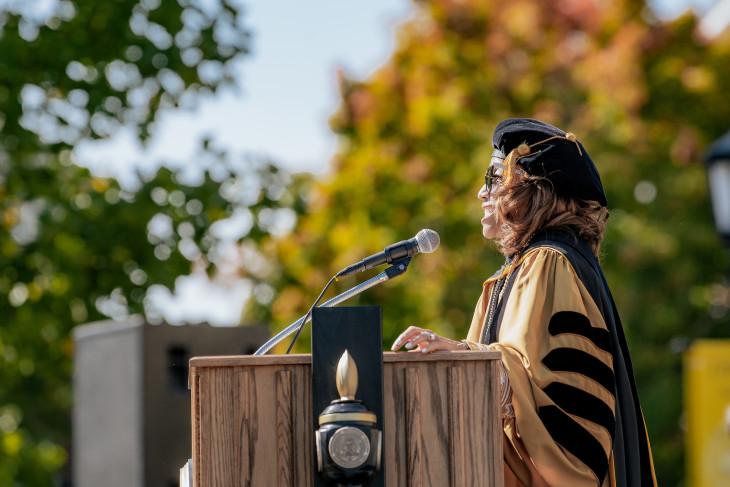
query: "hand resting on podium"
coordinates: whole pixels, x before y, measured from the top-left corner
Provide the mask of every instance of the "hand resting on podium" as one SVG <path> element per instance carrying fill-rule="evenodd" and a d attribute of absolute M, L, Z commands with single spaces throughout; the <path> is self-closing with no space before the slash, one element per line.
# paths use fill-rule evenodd
<path fill-rule="evenodd" d="M 392 351 L 396 351 L 403 347 L 408 350 L 414 352 L 419 351 L 423 353 L 429 353 L 437 351 L 470 350 L 466 343 L 443 337 L 429 330 L 413 326 L 410 326 L 396 339 L 391 348 Z"/>

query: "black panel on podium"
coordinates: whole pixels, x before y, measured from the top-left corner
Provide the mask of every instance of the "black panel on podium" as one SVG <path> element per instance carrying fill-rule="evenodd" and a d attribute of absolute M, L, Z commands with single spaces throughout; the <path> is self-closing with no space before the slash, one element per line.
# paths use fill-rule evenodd
<path fill-rule="evenodd" d="M 315 432 L 319 427 L 318 416 L 329 405 L 331 401 L 340 397 L 336 387 L 336 369 L 342 355 L 346 349 L 357 365 L 359 380 L 356 398 L 362 401 L 377 417 L 377 428 L 383 432 L 383 370 L 382 347 L 382 315 L 380 306 L 364 306 L 362 307 L 322 307 L 313 309 L 312 322 L 312 389 L 313 423 Z M 366 485 L 370 487 L 385 487 L 383 468 Z M 315 472 L 314 487 L 326 487 L 325 482 L 320 475 Z M 387 453 L 383 444 L 383 459 Z"/>

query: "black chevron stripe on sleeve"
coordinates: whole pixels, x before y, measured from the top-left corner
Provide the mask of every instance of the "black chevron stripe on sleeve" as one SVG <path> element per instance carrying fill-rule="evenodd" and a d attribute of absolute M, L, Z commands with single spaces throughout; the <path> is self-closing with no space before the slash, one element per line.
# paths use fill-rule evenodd
<path fill-rule="evenodd" d="M 600 485 L 608 470 L 609 463 L 607 455 L 599 442 L 576 422 L 556 406 L 546 406 L 538 408 L 538 414 L 553 440 L 576 457 L 595 473 Z"/>
<path fill-rule="evenodd" d="M 615 396 L 615 386 L 614 375 L 612 369 L 595 357 L 583 351 L 571 348 L 556 348 L 548 353 L 541 362 L 549 369 L 554 372 L 571 372 L 580 374 L 598 383 Z"/>
<path fill-rule="evenodd" d="M 600 399 L 593 395 L 578 388 L 562 383 L 554 382 L 542 389 L 556 405 L 568 414 L 579 417 L 592 422 L 607 429 L 612 439 L 614 435 L 615 417 L 610 406 Z"/>
<path fill-rule="evenodd" d="M 561 311 L 553 315 L 550 320 L 548 328 L 549 333 L 553 336 L 557 336 L 561 334 L 573 334 L 583 336 L 595 344 L 599 348 L 607 352 L 611 353 L 609 334 L 608 330 L 594 327 L 591 324 L 588 318 L 584 315 L 576 312 L 568 311 Z"/>

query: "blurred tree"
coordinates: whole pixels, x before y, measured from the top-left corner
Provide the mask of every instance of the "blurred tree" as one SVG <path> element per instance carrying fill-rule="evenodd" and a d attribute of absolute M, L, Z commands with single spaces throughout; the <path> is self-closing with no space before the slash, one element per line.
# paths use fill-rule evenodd
<path fill-rule="evenodd" d="M 203 141 L 197 155 L 198 181 L 181 182 L 174 172 L 163 168 L 148 178 L 140 177 L 140 187 L 133 191 L 122 189 L 116 181 L 98 177 L 73 163 L 71 148 L 77 141 L 109 137 L 122 126 L 134 128 L 142 141 L 147 139 L 159 110 L 192 105 L 201 96 L 233 83 L 233 63 L 248 51 L 249 37 L 238 2 L 227 0 L 197 1 L 126 0 L 29 2 L 8 0 L 0 4 L 0 486 L 39 486 L 63 484 L 68 478 L 73 342 L 71 332 L 75 324 L 147 311 L 151 321 L 161 320 L 159 312 L 146 296 L 149 285 L 173 286 L 176 277 L 189 273 L 192 265 L 214 274 L 217 265 L 226 265 L 214 223 L 233 218 L 242 262 L 232 274 L 254 281 L 261 303 L 270 298 L 258 245 L 292 226 L 303 205 L 299 187 L 307 181 L 287 174 L 268 161 L 248 159 L 237 162 L 210 141 Z"/>
<path fill-rule="evenodd" d="M 277 295 L 271 307 L 251 310 L 262 316 L 271 314 L 274 322 L 290 323 L 303 314 L 327 279 L 341 268 L 427 227 L 441 234 L 442 247 L 433 255 L 418 257 L 407 274 L 348 303 L 382 304 L 386 344 L 410 323 L 426 326 L 448 336 L 464 337 L 483 282 L 503 260 L 481 237 L 481 211 L 476 196 L 492 151 L 491 134 L 499 119 L 517 116 L 536 117 L 576 133 L 598 164 L 608 195 L 611 216 L 603 250 L 603 265 L 624 321 L 653 448 L 660 485 L 678 485 L 683 478 L 680 355 L 689 341 L 699 337 L 730 336 L 729 288 L 724 276 L 729 264 L 712 225 L 701 149 L 730 128 L 729 88 L 730 44 L 726 38 L 703 42 L 696 34 L 697 20 L 689 15 L 663 25 L 642 2 L 626 1 L 556 0 L 543 1 L 423 0 L 415 16 L 399 28 L 399 45 L 389 61 L 367 81 L 341 78 L 342 105 L 331 121 L 342 142 L 330 176 L 318 183 L 296 234 L 277 243 Z M 306 338 L 300 341 L 300 350 L 307 350 Z"/>

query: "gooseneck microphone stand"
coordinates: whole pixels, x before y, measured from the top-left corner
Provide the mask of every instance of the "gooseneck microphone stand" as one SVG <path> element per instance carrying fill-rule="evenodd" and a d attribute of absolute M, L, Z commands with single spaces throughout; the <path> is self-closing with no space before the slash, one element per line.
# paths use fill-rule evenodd
<path fill-rule="evenodd" d="M 332 307 L 368 289 L 405 273 L 412 258 L 410 257 L 392 263 L 392 266 L 388 268 L 376 276 L 364 282 L 359 284 L 324 303 L 321 307 Z M 253 355 L 263 355 L 289 335 L 311 320 L 311 312 L 307 314 L 287 327 L 259 348 Z"/>

